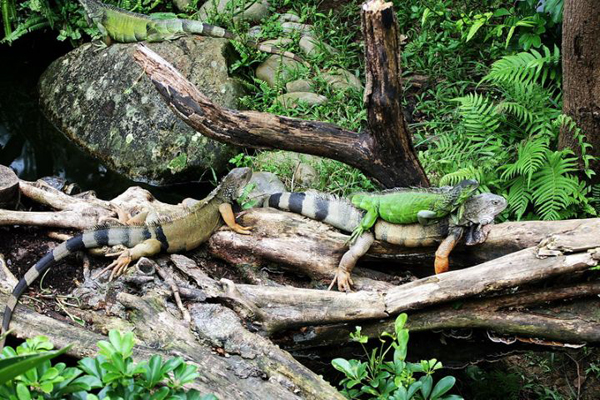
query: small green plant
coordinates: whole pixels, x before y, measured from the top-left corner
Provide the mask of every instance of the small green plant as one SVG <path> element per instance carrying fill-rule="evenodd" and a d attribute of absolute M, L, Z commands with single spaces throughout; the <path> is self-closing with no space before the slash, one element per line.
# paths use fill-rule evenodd
<path fill-rule="evenodd" d="M 436 370 L 442 368 L 442 364 L 435 359 L 427 360 L 422 360 L 418 363 L 411 363 L 406 361 L 408 347 L 409 331 L 404 327 L 408 316 L 403 313 L 398 316 L 395 322 L 395 333 L 384 332 L 380 337 L 381 345 L 370 352 L 364 346 L 368 341 L 368 337 L 361 334 L 361 328 L 357 326 L 355 332 L 350 335 L 351 339 L 361 344 L 367 357 L 367 362 L 339 358 L 332 360 L 332 365 L 346 376 L 340 383 L 342 394 L 350 399 L 431 400 L 461 400 L 462 396 L 445 394 L 454 386 L 456 379 L 450 375 L 439 380 L 435 385 L 432 376 Z M 393 348 L 393 356 L 391 361 L 386 361 L 387 355 Z M 415 373 L 425 374 L 417 380 Z M 386 338 L 392 341 L 386 346 Z"/>
<path fill-rule="evenodd" d="M 77 367 L 67 367 L 65 363 L 59 363 L 52 365 L 49 359 L 65 352 L 68 348 L 58 351 L 51 351 L 53 347 L 47 337 L 39 336 L 28 340 L 14 349 L 6 346 L 0 356 L 0 379 L 5 372 L 4 365 L 13 363 L 24 357 L 32 357 L 25 361 L 36 363 L 25 368 L 20 367 L 19 375 L 14 375 L 8 380 L 0 380 L 0 398 L 12 400 L 35 399 L 71 399 L 78 400 L 119 399 L 136 400 L 147 399 L 158 400 L 167 399 L 216 400 L 214 395 L 201 395 L 195 390 L 184 391 L 183 386 L 191 382 L 199 376 L 196 367 L 185 363 L 180 356 L 165 361 L 158 355 L 152 356 L 148 362 L 135 363 L 132 358 L 135 337 L 130 332 L 123 335 L 114 330 L 109 332 L 109 341 L 98 341 L 99 355 L 93 358 L 85 358 L 79 361 Z"/>
<path fill-rule="evenodd" d="M 281 151 L 264 151 L 251 156 L 242 152 L 228 161 L 238 167 L 249 167 L 255 170 L 275 173 L 280 178 L 288 189 L 292 191 L 303 191 L 310 189 L 331 193 L 336 195 L 343 196 L 360 191 L 374 191 L 376 186 L 359 170 L 334 160 Z M 313 168 L 316 175 L 311 182 L 299 182 L 297 174 L 300 164 L 306 164 Z M 248 198 L 243 200 L 247 202 Z"/>

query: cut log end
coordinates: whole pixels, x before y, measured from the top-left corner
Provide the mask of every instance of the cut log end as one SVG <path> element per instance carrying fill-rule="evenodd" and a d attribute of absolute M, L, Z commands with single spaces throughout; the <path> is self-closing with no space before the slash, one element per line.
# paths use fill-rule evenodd
<path fill-rule="evenodd" d="M 370 0 L 363 5 L 363 10 L 366 12 L 379 12 L 385 9 L 393 7 L 391 2 L 387 2 L 383 0 Z"/>
<path fill-rule="evenodd" d="M 0 165 L 0 208 L 9 209 L 14 209 L 18 203 L 20 198 L 19 185 L 19 179 L 12 169 L 6 166 Z"/>

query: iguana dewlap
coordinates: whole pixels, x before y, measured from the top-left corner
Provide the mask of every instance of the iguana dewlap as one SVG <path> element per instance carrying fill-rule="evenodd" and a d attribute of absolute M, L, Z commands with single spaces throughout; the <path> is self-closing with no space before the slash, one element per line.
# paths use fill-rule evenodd
<path fill-rule="evenodd" d="M 232 229 L 241 234 L 249 234 L 250 229 L 236 224 L 231 205 L 240 194 L 252 176 L 252 171 L 248 168 L 238 168 L 231 171 L 213 191 L 204 199 L 198 202 L 181 216 L 151 223 L 128 226 L 103 226 L 76 236 L 57 246 L 29 269 L 14 289 L 5 307 L 2 326 L 2 334 L 8 330 L 12 314 L 19 298 L 28 286 L 56 262 L 80 250 L 108 246 L 123 245 L 129 248 L 123 252 L 108 268 L 114 268 L 113 274 L 118 275 L 133 261 L 145 256 L 152 256 L 162 251 L 173 253 L 193 249 L 208 239 L 224 222 Z M 0 341 L 0 351 L 4 345 L 4 341 Z"/>
<path fill-rule="evenodd" d="M 483 225 L 491 224 L 495 217 L 506 208 L 507 202 L 503 197 L 488 193 L 484 193 L 469 198 L 464 204 L 464 209 L 460 220 L 449 216 L 433 224 L 427 225 L 415 224 L 403 225 L 393 224 L 380 220 L 375 223 L 373 233 L 367 232 L 358 237 L 341 259 L 334 281 L 338 280 L 338 290 L 348 290 L 352 283 L 350 274 L 359 258 L 366 253 L 375 239 L 407 247 L 427 247 L 440 244 L 436 254 L 436 273 L 445 272 L 448 266 L 448 256 L 462 235 L 464 230 L 467 230 L 469 238 L 474 238 L 471 244 L 479 243 L 485 239 L 485 232 L 481 229 Z M 345 232 L 352 232 L 361 225 L 365 212 L 356 208 L 349 200 L 325 194 L 312 192 L 302 193 L 287 193 L 273 194 L 265 200 L 264 205 L 300 214 L 316 220 L 324 222 Z"/>
<path fill-rule="evenodd" d="M 174 18 L 170 19 L 156 19 L 146 15 L 127 11 L 95 0 L 79 0 L 87 14 L 88 23 L 96 25 L 100 31 L 105 42 L 109 44 L 111 40 L 118 42 L 127 43 L 143 41 L 163 41 L 176 39 L 182 36 L 193 34 L 211 37 L 239 40 L 237 36 L 223 28 L 192 20 Z M 266 45 L 246 40 L 246 44 L 259 50 L 268 53 L 281 55 L 295 60 L 304 63 L 302 59 L 293 53 L 281 50 L 274 46 Z"/>

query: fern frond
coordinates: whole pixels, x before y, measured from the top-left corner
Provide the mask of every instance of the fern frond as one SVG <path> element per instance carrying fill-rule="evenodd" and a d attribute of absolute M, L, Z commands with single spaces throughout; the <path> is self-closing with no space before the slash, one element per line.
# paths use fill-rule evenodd
<path fill-rule="evenodd" d="M 511 182 L 507 197 L 510 212 L 515 215 L 516 219 L 520 220 L 526 211 L 531 201 L 531 194 L 523 176 L 519 176 Z"/>
<path fill-rule="evenodd" d="M 561 211 L 565 210 L 574 200 L 574 195 L 578 189 L 578 180 L 568 173 L 577 171 L 577 158 L 570 156 L 573 153 L 567 150 L 561 151 L 547 151 L 547 158 L 548 162 L 546 166 L 534 174 L 531 186 L 533 190 L 532 195 L 535 209 L 542 219 L 549 220 L 556 220 L 561 218 Z"/>
<path fill-rule="evenodd" d="M 506 113 L 512 115 L 520 121 L 518 122 L 528 125 L 532 125 L 535 118 L 534 113 L 530 111 L 527 107 L 522 104 L 518 102 L 510 101 L 503 101 L 496 105 L 496 112 L 501 113 Z"/>
<path fill-rule="evenodd" d="M 549 151 L 548 146 L 548 141 L 544 138 L 539 138 L 534 140 L 526 141 L 520 144 L 517 149 L 518 154 L 515 162 L 511 164 L 507 164 L 501 177 L 507 179 L 515 177 L 517 175 L 521 175 L 526 177 L 527 187 L 529 187 L 534 173 L 536 173 L 546 162 L 547 151 Z"/>
<path fill-rule="evenodd" d="M 463 120 L 463 124 L 467 132 L 475 139 L 480 137 L 482 141 L 492 133 L 497 130 L 500 124 L 499 116 L 494 105 L 491 100 L 478 93 L 471 93 L 463 97 L 455 98 L 450 101 L 460 102 L 459 113 Z"/>
<path fill-rule="evenodd" d="M 560 53 L 556 45 L 552 53 L 546 46 L 543 47 L 544 55 L 533 49 L 527 52 L 523 52 L 513 55 L 505 56 L 493 63 L 490 72 L 484 77 L 482 81 L 489 81 L 494 83 L 509 82 L 514 82 L 529 83 L 537 81 L 543 85 L 548 78 L 555 79 L 558 77 L 556 70 L 560 65 Z"/>
<path fill-rule="evenodd" d="M 444 175 L 440 180 L 440 186 L 454 185 L 463 180 L 468 179 L 472 179 L 482 182 L 482 171 L 475 167 L 471 165 L 460 169 L 454 172 Z"/>

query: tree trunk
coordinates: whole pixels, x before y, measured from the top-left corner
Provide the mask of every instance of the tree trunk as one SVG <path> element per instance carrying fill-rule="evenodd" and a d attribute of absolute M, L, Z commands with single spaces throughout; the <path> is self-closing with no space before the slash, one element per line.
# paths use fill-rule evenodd
<path fill-rule="evenodd" d="M 592 146 L 590 153 L 595 156 L 600 156 L 600 39 L 600 8 L 597 0 L 565 0 L 564 5 L 562 43 L 563 91 L 563 112 L 572 117 L 585 135 Z M 571 148 L 576 154 L 581 155 L 579 142 L 570 129 L 562 128 L 559 138 L 559 148 Z M 593 161 L 591 165 L 596 174 L 594 181 L 600 180 L 600 165 L 599 161 Z"/>
<path fill-rule="evenodd" d="M 402 94 L 400 59 L 397 26 L 392 4 L 377 0 L 371 0 L 363 5 L 362 19 L 365 42 L 366 73 L 367 79 L 365 98 L 368 114 L 367 130 L 361 133 L 352 132 L 332 124 L 298 119 L 251 111 L 238 111 L 219 107 L 205 96 L 166 61 L 143 45 L 139 45 L 133 57 L 143 69 L 174 112 L 185 122 L 203 135 L 222 142 L 253 148 L 272 148 L 306 153 L 335 159 L 355 167 L 385 187 L 412 186 L 428 186 L 428 179 L 414 152 L 412 141 L 402 114 L 401 102 Z"/>

